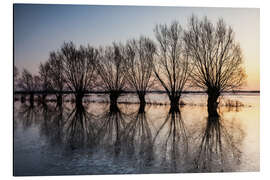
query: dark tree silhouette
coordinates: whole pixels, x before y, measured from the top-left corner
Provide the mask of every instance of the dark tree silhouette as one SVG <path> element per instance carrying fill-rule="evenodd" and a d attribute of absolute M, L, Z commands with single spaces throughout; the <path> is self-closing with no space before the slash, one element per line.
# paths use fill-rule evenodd
<path fill-rule="evenodd" d="M 91 90 L 95 86 L 96 74 L 95 72 L 97 59 L 98 55 L 98 50 L 88 45 L 87 47 L 80 46 L 78 50 L 72 41 L 68 43 L 64 43 L 64 44 L 61 49 L 61 55 L 64 65 L 64 74 L 66 81 L 67 87 L 71 90 L 75 92 L 76 102 L 78 104 L 82 104 L 82 99 L 84 95 L 87 90 Z"/>
<path fill-rule="evenodd" d="M 128 42 L 126 46 L 126 57 L 127 57 L 125 62 L 126 68 L 126 74 L 127 80 L 131 88 L 135 89 L 140 101 L 141 106 L 145 106 L 146 101 L 145 100 L 146 91 L 154 85 L 154 79 L 152 75 L 153 74 L 154 64 L 153 65 L 154 56 L 156 49 L 155 44 L 148 38 L 144 37 L 140 37 L 139 41 L 134 39 L 129 41 Z"/>
<path fill-rule="evenodd" d="M 172 106 L 178 106 L 181 94 L 188 79 L 189 68 L 188 57 L 183 50 L 184 48 L 182 40 L 183 31 L 179 23 L 175 21 L 170 25 L 156 25 L 154 30 L 159 46 L 155 64 L 155 74 L 158 79 L 165 90 L 170 100 Z"/>
<path fill-rule="evenodd" d="M 14 64 L 13 74 L 14 88 L 15 91 L 18 87 L 17 87 L 19 79 L 20 74 L 18 69 Z"/>
<path fill-rule="evenodd" d="M 40 87 L 43 92 L 44 90 L 44 93 L 42 95 L 42 102 L 44 103 L 46 99 L 47 93 L 50 89 L 51 91 L 51 86 L 50 82 L 49 75 L 50 66 L 48 62 L 43 63 L 45 64 L 40 63 L 39 69 L 40 85 L 42 87 Z"/>
<path fill-rule="evenodd" d="M 40 78 L 37 76 L 32 75 L 28 70 L 24 69 L 21 75 L 21 79 L 20 77 L 18 86 L 23 90 L 27 92 L 29 92 L 30 96 L 30 98 L 29 100 L 31 105 L 33 105 L 34 101 L 34 91 L 39 89 L 39 84 Z"/>
<path fill-rule="evenodd" d="M 66 81 L 64 77 L 64 66 L 60 52 L 51 52 L 50 55 L 48 62 L 50 67 L 48 73 L 49 73 L 49 77 L 52 90 L 54 90 L 56 93 L 57 104 L 60 105 L 62 104 L 62 91 L 64 90 Z"/>
<path fill-rule="evenodd" d="M 191 57 L 191 61 L 194 69 L 189 73 L 192 80 L 192 85 L 207 91 L 208 97 L 208 105 L 215 109 L 219 103 L 217 101 L 222 91 L 233 90 L 242 86 L 245 81 L 246 75 L 243 66 L 243 60 L 240 45 L 236 42 L 235 42 L 233 29 L 225 24 L 222 18 L 216 24 L 212 24 L 206 17 L 200 21 L 196 16 L 192 16 L 189 21 L 188 30 L 184 34 L 184 40 L 187 54 Z"/>
<path fill-rule="evenodd" d="M 105 49 L 100 48 L 100 53 L 99 62 L 97 67 L 97 71 L 100 77 L 101 83 L 101 87 L 107 91 L 110 95 L 110 102 L 112 106 L 117 105 L 117 100 L 119 96 L 120 96 L 124 89 L 126 84 L 126 70 L 124 64 L 124 59 L 125 61 L 124 54 L 124 47 L 120 44 L 113 43 L 113 46 L 106 47 Z"/>

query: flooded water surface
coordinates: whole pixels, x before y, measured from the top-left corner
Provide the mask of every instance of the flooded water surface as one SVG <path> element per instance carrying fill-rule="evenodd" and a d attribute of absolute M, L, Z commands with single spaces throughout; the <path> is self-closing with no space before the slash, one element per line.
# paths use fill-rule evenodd
<path fill-rule="evenodd" d="M 172 110 L 168 104 L 168 100 L 165 95 L 149 94 L 146 99 L 152 103 L 145 106 L 145 110 L 140 109 L 137 103 L 123 103 L 127 101 L 132 102 L 138 102 L 135 94 L 126 94 L 119 99 L 118 107 L 112 107 L 106 102 L 108 98 L 104 95 L 90 95 L 85 98 L 83 106 L 76 106 L 70 102 L 66 102 L 60 107 L 52 102 L 31 106 L 27 103 L 14 102 L 14 175 L 58 175 L 81 174 L 119 174 L 142 173 L 181 173 L 259 171 L 259 98 L 259 94 L 229 94 L 223 95 L 218 111 L 219 117 L 209 116 L 206 104 L 206 96 L 201 94 L 185 94 L 183 100 L 186 105 L 182 106 L 177 110 Z M 242 106 L 234 107 L 225 105 L 228 99 L 240 101 Z"/>

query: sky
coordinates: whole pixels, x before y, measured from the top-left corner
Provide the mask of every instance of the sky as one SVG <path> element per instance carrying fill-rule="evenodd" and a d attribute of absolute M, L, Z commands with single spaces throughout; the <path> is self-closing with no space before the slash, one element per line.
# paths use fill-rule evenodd
<path fill-rule="evenodd" d="M 226 23 L 232 27 L 235 33 L 235 38 L 240 44 L 244 57 L 244 67 L 246 68 L 247 80 L 244 90 L 260 90 L 260 68 L 259 25 L 260 13 L 259 9 L 253 8 L 233 8 L 171 7 L 135 6 L 104 6 L 82 5 L 52 5 L 14 4 L 14 63 L 21 72 L 23 68 L 27 68 L 31 73 L 37 73 L 39 64 L 47 60 L 51 51 L 57 50 L 62 46 L 63 42 L 73 41 L 77 46 L 89 44 L 96 47 L 109 45 L 114 41 L 123 43 L 127 40 L 133 38 L 138 38 L 142 35 L 155 39 L 153 31 L 156 24 L 169 24 L 175 20 L 179 21 L 183 28 L 186 27 L 189 17 L 193 14 L 200 18 L 206 16 L 214 23 L 220 18 L 224 19 Z"/>

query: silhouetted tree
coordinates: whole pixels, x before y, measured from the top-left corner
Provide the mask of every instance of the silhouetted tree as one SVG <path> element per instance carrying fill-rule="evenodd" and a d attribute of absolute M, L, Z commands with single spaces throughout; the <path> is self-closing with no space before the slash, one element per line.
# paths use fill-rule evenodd
<path fill-rule="evenodd" d="M 20 74 L 18 69 L 14 64 L 13 74 L 14 88 L 16 91 L 18 83 Z"/>
<path fill-rule="evenodd" d="M 62 55 L 58 52 L 51 52 L 50 55 L 48 62 L 50 67 L 49 70 L 49 78 L 52 90 L 56 91 L 55 96 L 56 94 L 57 104 L 60 105 L 62 104 L 62 91 L 64 90 L 66 81 L 64 77 L 64 64 L 62 60 Z"/>
<path fill-rule="evenodd" d="M 179 23 L 175 21 L 170 25 L 156 25 L 155 30 L 154 28 L 155 35 L 159 45 L 158 54 L 156 58 L 155 67 L 155 74 L 158 79 L 165 90 L 170 100 L 172 106 L 178 106 L 181 95 L 185 85 L 188 79 L 189 67 L 188 57 L 183 50 L 184 48 L 182 40 L 183 31 Z"/>
<path fill-rule="evenodd" d="M 21 78 L 19 80 L 19 84 L 18 86 L 23 90 L 30 93 L 30 104 L 33 105 L 34 99 L 34 91 L 39 89 L 39 77 L 37 76 L 32 75 L 28 70 L 24 69 L 21 75 Z"/>
<path fill-rule="evenodd" d="M 64 65 L 64 74 L 66 81 L 67 86 L 70 90 L 75 91 L 76 103 L 78 104 L 82 104 L 82 99 L 84 95 L 87 90 L 91 90 L 94 86 L 95 85 L 96 75 L 95 71 L 96 67 L 96 63 L 98 55 L 98 50 L 88 45 L 87 47 L 80 46 L 78 50 L 72 41 L 68 43 L 64 43 L 64 44 L 61 49 L 61 53 Z"/>
<path fill-rule="evenodd" d="M 106 47 L 105 49 L 100 48 L 100 53 L 99 62 L 97 68 L 97 70 L 101 80 L 101 87 L 107 91 L 110 95 L 110 102 L 112 106 L 117 105 L 117 100 L 123 91 L 125 87 L 126 81 L 126 69 L 124 65 L 124 47 L 120 44 L 113 43 L 113 46 Z"/>
<path fill-rule="evenodd" d="M 145 37 L 141 37 L 138 41 L 134 39 L 129 41 L 128 42 L 126 46 L 126 53 L 127 57 L 125 63 L 127 69 L 126 70 L 126 74 L 127 80 L 130 86 L 135 89 L 140 101 L 141 106 L 145 106 L 145 97 L 146 91 L 154 85 L 154 79 L 152 75 L 153 73 L 154 66 L 153 62 L 154 58 L 154 55 L 156 51 L 156 48 L 154 44 L 150 39 Z"/>
<path fill-rule="evenodd" d="M 42 87 L 40 87 L 43 92 L 42 97 L 42 102 L 44 103 L 46 99 L 47 93 L 51 88 L 50 80 L 49 78 L 49 74 L 50 66 L 48 62 L 43 63 L 45 64 L 40 63 L 39 70 L 40 86 Z"/>
<path fill-rule="evenodd" d="M 215 109 L 218 105 L 217 101 L 222 91 L 233 90 L 242 86 L 246 76 L 243 66 L 243 60 L 240 45 L 236 42 L 235 42 L 233 29 L 225 24 L 224 20 L 220 19 L 216 24 L 211 23 L 206 17 L 200 21 L 196 16 L 192 16 L 189 21 L 188 30 L 184 34 L 185 48 L 187 53 L 191 58 L 193 69 L 190 73 L 190 78 L 191 76 L 193 86 L 206 90 L 208 97 L 208 105 Z"/>

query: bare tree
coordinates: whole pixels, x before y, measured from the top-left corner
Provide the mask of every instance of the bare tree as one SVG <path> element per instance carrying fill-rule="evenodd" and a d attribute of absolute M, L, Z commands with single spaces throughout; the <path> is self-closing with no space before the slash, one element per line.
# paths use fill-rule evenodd
<path fill-rule="evenodd" d="M 39 88 L 39 77 L 37 76 L 32 75 L 28 70 L 24 69 L 21 75 L 21 79 L 20 77 L 18 86 L 23 90 L 29 93 L 30 93 L 30 101 L 31 105 L 33 105 L 34 97 L 34 91 L 38 90 Z"/>
<path fill-rule="evenodd" d="M 189 67 L 188 56 L 184 53 L 183 49 L 183 45 L 182 38 L 183 32 L 181 27 L 179 23 L 175 21 L 170 25 L 156 25 L 154 30 L 159 46 L 158 57 L 157 55 L 155 66 L 155 74 L 158 79 L 165 90 L 170 100 L 172 106 L 178 106 L 181 95 L 188 78 Z"/>
<path fill-rule="evenodd" d="M 124 89 L 126 84 L 126 70 L 124 64 L 124 47 L 120 44 L 113 43 L 113 46 L 109 46 L 104 49 L 100 48 L 100 53 L 99 62 L 97 67 L 97 71 L 100 77 L 101 81 L 101 87 L 107 91 L 110 95 L 110 102 L 112 106 L 117 105 L 117 100 L 119 96 L 120 96 Z"/>
<path fill-rule="evenodd" d="M 15 91 L 17 88 L 19 77 L 20 74 L 18 69 L 14 64 L 13 75 L 14 87 Z"/>
<path fill-rule="evenodd" d="M 155 78 L 153 78 L 153 74 L 154 64 L 153 65 L 154 56 L 156 49 L 155 44 L 148 38 L 144 37 L 140 37 L 139 41 L 134 39 L 129 41 L 128 42 L 126 46 L 126 57 L 127 57 L 125 62 L 126 68 L 126 74 L 127 80 L 130 86 L 135 89 L 140 101 L 140 105 L 145 106 L 145 99 L 146 91 L 150 89 L 149 88 L 153 87 Z"/>
<path fill-rule="evenodd" d="M 42 98 L 42 102 L 45 102 L 47 94 L 48 91 L 51 90 L 51 86 L 49 76 L 50 65 L 49 65 L 48 61 L 43 64 L 41 62 L 39 68 L 39 73 L 41 89 L 43 91 Z"/>
<path fill-rule="evenodd" d="M 64 43 L 64 44 L 61 49 L 61 53 L 64 65 L 64 74 L 66 81 L 67 87 L 71 90 L 75 92 L 76 102 L 78 104 L 82 104 L 82 99 L 86 91 L 91 89 L 94 87 L 96 78 L 96 73 L 95 73 L 97 57 L 98 57 L 98 50 L 88 45 L 87 47 L 80 46 L 78 50 L 72 41 L 68 43 Z"/>
<path fill-rule="evenodd" d="M 193 86 L 206 90 L 208 97 L 208 104 L 214 108 L 218 105 L 217 101 L 222 91 L 233 90 L 242 86 L 245 80 L 246 76 L 243 66 L 243 60 L 240 45 L 235 42 L 233 29 L 225 24 L 222 18 L 214 25 L 206 17 L 200 21 L 196 16 L 192 16 L 189 21 L 189 25 L 188 29 L 184 34 L 184 39 L 187 53 L 191 56 L 191 61 L 194 68 L 190 74 Z"/>
<path fill-rule="evenodd" d="M 58 52 L 51 52 L 50 55 L 48 62 L 50 67 L 49 70 L 49 77 L 52 90 L 56 91 L 57 104 L 60 105 L 62 104 L 62 92 L 64 89 L 66 80 L 65 82 L 65 80 L 63 72 L 64 70 L 64 65 L 63 63 L 61 54 Z"/>

